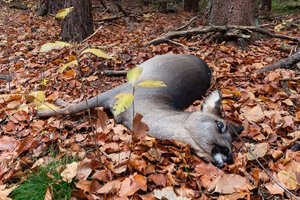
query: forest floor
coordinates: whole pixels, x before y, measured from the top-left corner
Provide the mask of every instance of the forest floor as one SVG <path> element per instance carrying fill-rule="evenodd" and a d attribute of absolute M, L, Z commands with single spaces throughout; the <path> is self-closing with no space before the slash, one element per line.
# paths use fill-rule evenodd
<path fill-rule="evenodd" d="M 292 151 L 288 148 L 300 139 L 300 93 L 299 70 L 278 69 L 258 76 L 255 71 L 293 53 L 297 47 L 295 43 L 287 40 L 263 38 L 252 43 L 244 50 L 231 45 L 210 42 L 202 35 L 174 40 L 193 49 L 189 49 L 173 44 L 165 44 L 146 46 L 144 44 L 166 32 L 176 29 L 189 21 L 194 15 L 182 12 L 170 14 L 146 13 L 129 23 L 123 18 L 110 21 L 99 21 L 110 15 L 94 12 L 95 30 L 100 27 L 99 31 L 89 40 L 74 47 L 66 48 L 45 53 L 39 51 L 43 44 L 60 40 L 60 22 L 52 17 L 39 17 L 31 10 L 16 10 L 3 5 L 0 9 L 0 75 L 10 75 L 12 79 L 8 84 L 6 80 L 1 80 L 0 91 L 0 199 L 8 199 L 8 194 L 15 188 L 24 185 L 46 165 L 46 179 L 51 181 L 44 185 L 34 181 L 29 188 L 31 199 L 38 199 L 39 195 L 48 199 L 65 199 L 65 194 L 78 199 L 151 199 L 165 197 L 172 199 L 285 199 L 293 198 L 288 191 L 296 196 L 300 193 L 300 151 Z M 226 116 L 243 124 L 244 130 L 240 136 L 242 140 L 235 138 L 233 142 L 234 163 L 221 169 L 203 161 L 192 153 L 188 147 L 182 144 L 156 140 L 150 137 L 138 142 L 131 142 L 131 133 L 123 126 L 115 123 L 110 117 L 107 123 L 103 123 L 104 114 L 98 109 L 90 115 L 86 112 L 70 116 L 64 116 L 41 119 L 36 117 L 36 102 L 28 95 L 38 91 L 45 91 L 47 102 L 54 102 L 58 97 L 70 102 L 77 102 L 105 91 L 125 81 L 125 77 L 111 77 L 100 74 L 104 70 L 128 70 L 154 56 L 167 53 L 194 54 L 206 61 L 213 70 L 214 83 L 211 88 L 220 88 L 223 95 L 223 106 Z M 299 16 L 292 15 L 282 16 L 261 23 L 269 24 L 266 28 L 289 36 L 300 37 Z M 115 59 L 107 60 L 91 56 L 82 56 L 81 61 L 81 77 L 77 74 L 75 68 L 71 66 L 63 72 L 59 70 L 62 65 L 73 60 L 76 54 L 86 47 L 102 49 Z M 20 187 L 9 196 L 16 199 L 28 198 Z M 58 192 L 63 182 L 72 188 L 70 194 Z M 250 148 L 264 168 L 247 152 Z M 201 101 L 187 110 L 200 109 Z M 191 26 L 200 26 L 201 22 L 197 22 Z M 276 179 L 274 182 L 267 173 Z M 297 17 L 298 22 L 293 23 Z"/>

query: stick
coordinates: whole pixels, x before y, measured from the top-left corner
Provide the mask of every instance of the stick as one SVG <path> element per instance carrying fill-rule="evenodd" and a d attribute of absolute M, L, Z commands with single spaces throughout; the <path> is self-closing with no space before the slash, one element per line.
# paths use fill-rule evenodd
<path fill-rule="evenodd" d="M 194 22 L 198 17 L 199 16 L 194 16 L 188 23 L 176 29 L 175 30 L 175 31 L 179 31 L 184 29 Z"/>
<path fill-rule="evenodd" d="M 286 58 L 282 59 L 271 65 L 261 69 L 257 70 L 258 75 L 259 74 L 265 72 L 270 71 L 281 68 L 289 68 L 295 64 L 299 62 L 300 62 L 300 51 Z"/>
<path fill-rule="evenodd" d="M 169 39 L 170 40 L 175 38 L 191 36 L 199 34 L 204 34 L 212 32 L 225 32 L 229 30 L 236 29 L 245 30 L 243 31 L 252 32 L 257 32 L 268 36 L 273 38 L 277 38 L 289 40 L 294 41 L 298 43 L 300 43 L 300 38 L 296 37 L 294 37 L 278 34 L 273 33 L 267 30 L 260 27 L 252 26 L 239 26 L 229 25 L 227 26 L 205 26 L 194 29 L 192 29 L 184 31 L 172 31 L 154 39 L 147 43 L 145 43 L 145 46 L 152 45 L 156 45 L 162 43 L 167 43 Z"/>

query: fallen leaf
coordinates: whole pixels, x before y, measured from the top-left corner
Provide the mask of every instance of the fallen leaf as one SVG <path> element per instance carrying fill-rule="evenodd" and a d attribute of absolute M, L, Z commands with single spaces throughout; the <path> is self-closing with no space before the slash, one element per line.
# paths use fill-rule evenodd
<path fill-rule="evenodd" d="M 134 175 L 127 178 L 123 181 L 122 181 L 120 190 L 119 195 L 120 196 L 130 196 L 135 193 L 139 190 L 147 191 L 147 184 L 146 177 L 138 174 L 134 174 Z"/>
<path fill-rule="evenodd" d="M 120 180 L 115 180 L 111 181 L 107 183 L 97 191 L 95 192 L 97 193 L 102 194 L 117 193 L 115 192 L 119 191 L 119 190 L 121 186 L 121 184 Z"/>
<path fill-rule="evenodd" d="M 47 188 L 45 195 L 44 200 L 52 200 L 51 187 L 50 186 L 48 187 Z"/>
<path fill-rule="evenodd" d="M 141 121 L 143 117 L 141 114 L 138 113 L 137 112 L 133 121 L 133 141 L 138 141 L 145 138 L 146 136 L 146 131 L 149 131 L 149 129 L 148 125 Z"/>
<path fill-rule="evenodd" d="M 256 107 L 248 107 L 248 106 L 241 108 L 241 110 L 243 114 L 243 115 L 250 123 L 259 122 L 263 121 L 265 117 L 264 112 L 263 114 L 262 108 L 258 105 L 254 106 Z"/>
<path fill-rule="evenodd" d="M 84 158 L 79 164 L 76 176 L 77 179 L 81 179 L 86 180 L 89 176 L 92 171 L 91 160 L 92 159 Z"/>
<path fill-rule="evenodd" d="M 274 194 L 278 194 L 283 195 L 284 191 L 284 190 L 275 183 L 271 181 L 271 182 L 265 184 L 265 186 L 270 193 L 271 194 L 276 195 Z"/>
<path fill-rule="evenodd" d="M 190 198 L 182 197 L 183 196 L 178 196 L 174 191 L 172 187 L 166 187 L 160 190 L 158 189 L 153 190 L 154 194 L 154 198 L 155 197 L 159 199 L 177 200 L 190 200 Z"/>
<path fill-rule="evenodd" d="M 296 178 L 296 174 L 292 172 L 285 171 L 281 171 L 277 173 L 278 179 L 285 185 L 287 189 L 291 190 L 295 190 L 297 188 L 298 184 Z"/>
<path fill-rule="evenodd" d="M 167 182 L 167 179 L 165 175 L 161 174 L 152 174 L 147 178 L 151 181 L 154 182 L 157 186 L 161 186 L 165 187 Z"/>
<path fill-rule="evenodd" d="M 90 192 L 90 186 L 91 188 L 92 181 L 86 180 L 79 180 L 76 184 L 75 183 L 76 187 L 80 189 L 84 192 Z"/>
<path fill-rule="evenodd" d="M 254 145 L 255 144 L 251 144 L 249 148 L 250 149 L 252 153 L 251 155 L 251 153 L 248 152 L 246 156 L 248 160 L 255 160 L 255 158 L 259 158 L 265 156 L 265 155 L 267 152 L 269 148 L 269 144 L 267 143 L 261 143 Z M 255 157 L 252 156 L 252 154 L 253 154 Z"/>
<path fill-rule="evenodd" d="M 214 192 L 217 192 L 223 194 L 231 194 L 236 192 L 247 191 L 248 189 L 247 180 L 246 178 L 236 174 L 224 174 L 217 182 L 216 187 Z"/>
<path fill-rule="evenodd" d="M 76 176 L 78 168 L 78 163 L 76 162 L 71 163 L 66 165 L 66 169 L 60 174 L 63 180 L 69 183 L 71 183 L 74 177 Z"/>
<path fill-rule="evenodd" d="M 10 198 L 8 198 L 8 195 L 18 186 L 9 187 L 11 188 L 6 188 L 5 184 L 4 186 L 3 184 L 1 188 L 0 186 L 0 199 L 3 200 L 10 200 Z"/>

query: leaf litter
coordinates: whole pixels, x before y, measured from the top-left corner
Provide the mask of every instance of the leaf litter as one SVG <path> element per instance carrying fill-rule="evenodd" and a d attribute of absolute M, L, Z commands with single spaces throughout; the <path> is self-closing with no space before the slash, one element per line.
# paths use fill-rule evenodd
<path fill-rule="evenodd" d="M 180 199 L 208 199 L 212 198 L 225 199 L 258 199 L 273 196 L 273 198 L 287 198 L 285 191 L 269 178 L 247 151 L 246 144 L 265 167 L 279 182 L 296 195 L 300 192 L 300 153 L 289 150 L 290 146 L 299 140 L 300 119 L 299 82 L 292 79 L 300 75 L 295 71 L 280 69 L 262 76 L 254 75 L 253 71 L 289 55 L 280 50 L 280 45 L 290 43 L 284 40 L 272 39 L 257 41 L 250 45 L 246 51 L 232 46 L 210 43 L 195 37 L 188 40 L 183 38 L 177 40 L 184 45 L 197 47 L 201 50 L 189 50 L 169 44 L 144 47 L 142 44 L 188 21 L 192 16 L 187 13 L 145 15 L 134 24 L 135 29 L 129 30 L 126 23 L 122 18 L 110 23 L 103 23 L 103 29 L 81 47 L 85 47 L 89 43 L 94 49 L 98 46 L 106 46 L 105 52 L 115 60 L 104 60 L 91 55 L 93 66 L 86 56 L 81 62 L 83 77 L 89 81 L 80 82 L 73 65 L 61 72 L 61 66 L 74 60 L 71 46 L 40 54 L 39 50 L 46 42 L 53 42 L 52 49 L 69 45 L 55 42 L 59 40 L 59 22 L 50 17 L 37 17 L 33 13 L 17 10 L 11 10 L 3 5 L 0 10 L 4 17 L 0 19 L 0 59 L 1 73 L 10 73 L 13 77 L 9 87 L 1 80 L 1 89 L 5 94 L 0 96 L 1 119 L 0 140 L 0 197 L 4 199 L 16 185 L 11 182 L 18 180 L 17 185 L 24 181 L 31 171 L 37 167 L 35 161 L 41 159 L 49 160 L 47 153 L 51 149 L 59 153 L 51 159 L 59 159 L 64 155 L 75 157 L 79 160 L 66 165 L 61 172 L 63 179 L 68 182 L 76 181 L 73 197 L 90 199 L 95 197 L 115 199 L 120 198 L 131 198 L 152 199 L 157 198 Z M 215 86 L 222 90 L 225 115 L 229 118 L 238 120 L 246 127 L 241 136 L 243 141 L 233 140 L 235 163 L 219 169 L 195 156 L 188 147 L 177 142 L 159 141 L 144 134 L 146 126 L 141 123 L 140 116 L 136 121 L 136 134 L 132 139 L 132 134 L 123 126 L 118 124 L 99 111 L 90 113 L 96 117 L 91 119 L 87 114 L 38 120 L 35 116 L 35 107 L 40 105 L 45 99 L 54 103 L 59 97 L 70 102 L 93 96 L 122 83 L 124 79 L 117 77 L 109 77 L 98 75 L 96 66 L 105 69 L 127 70 L 156 55 L 167 53 L 195 54 L 205 60 L 212 68 L 216 82 Z M 283 34 L 299 36 L 299 28 L 281 28 Z M 45 199 L 51 199 L 51 190 L 47 188 Z M 282 79 L 287 79 L 288 89 L 282 87 Z M 94 51 L 90 53 L 105 55 L 100 51 Z M 4 20 L 12 17 L 19 20 Z M 82 88 L 83 83 L 85 89 L 82 95 Z M 97 14 L 95 19 L 103 17 Z"/>

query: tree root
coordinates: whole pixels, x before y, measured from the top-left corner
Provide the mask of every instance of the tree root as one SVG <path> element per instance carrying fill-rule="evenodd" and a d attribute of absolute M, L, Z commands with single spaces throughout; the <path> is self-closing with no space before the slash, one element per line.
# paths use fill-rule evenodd
<path fill-rule="evenodd" d="M 161 36 L 156 38 L 149 42 L 144 44 L 145 46 L 152 45 L 156 45 L 161 43 L 165 43 L 170 42 L 168 41 L 175 38 L 184 37 L 189 37 L 194 35 L 203 34 L 214 32 L 221 32 L 225 33 L 229 31 L 234 32 L 231 30 L 239 30 L 250 33 L 251 35 L 254 31 L 255 32 L 274 38 L 284 39 L 296 42 L 300 45 L 300 38 L 296 37 L 288 36 L 280 34 L 276 34 L 269 31 L 260 27 L 252 26 L 239 26 L 230 25 L 226 26 L 205 26 L 194 29 L 187 30 L 183 31 L 172 31 L 165 34 Z M 243 36 L 243 38 L 247 37 L 248 38 L 249 36 L 244 34 L 240 35 L 239 34 L 236 36 Z"/>
<path fill-rule="evenodd" d="M 264 72 L 270 71 L 281 68 L 289 69 L 290 68 L 297 63 L 300 62 L 300 51 L 286 58 L 282 59 L 271 65 L 263 68 L 256 71 L 256 73 L 260 74 Z"/>

